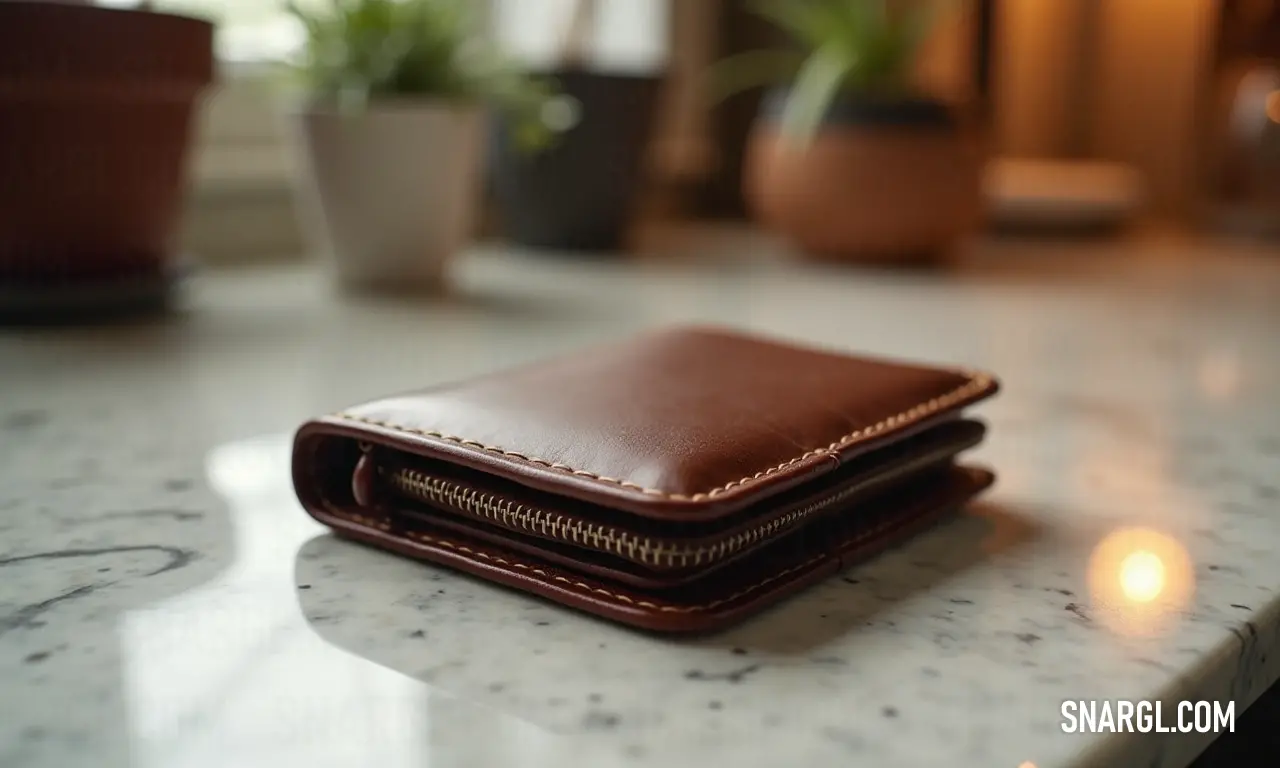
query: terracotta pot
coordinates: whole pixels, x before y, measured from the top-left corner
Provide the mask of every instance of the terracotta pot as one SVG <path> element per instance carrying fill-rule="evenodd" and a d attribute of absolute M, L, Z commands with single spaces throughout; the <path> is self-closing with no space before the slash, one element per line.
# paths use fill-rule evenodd
<path fill-rule="evenodd" d="M 182 201 L 185 166 L 195 100 L 213 76 L 213 26 L 205 21 L 153 12 L 17 0 L 0 3 L 0 286 L 8 291 L 129 281 L 165 273 Z"/>
<path fill-rule="evenodd" d="M 926 262 L 935 260 L 979 222 L 981 210 L 981 159 L 978 147 L 946 106 L 929 100 L 872 101 L 846 98 L 833 104 L 812 144 L 798 149 L 779 132 L 779 118 L 787 93 L 778 90 L 767 97 L 750 139 L 743 194 L 759 220 L 791 241 L 809 258 L 831 261 L 891 262 Z"/>

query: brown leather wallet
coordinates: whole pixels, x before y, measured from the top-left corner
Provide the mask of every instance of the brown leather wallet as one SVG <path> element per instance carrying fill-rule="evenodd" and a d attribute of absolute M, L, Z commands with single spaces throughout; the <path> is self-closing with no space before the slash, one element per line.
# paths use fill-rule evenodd
<path fill-rule="evenodd" d="M 956 456 L 983 440 L 984 425 L 960 416 L 962 408 L 994 394 L 999 386 L 990 375 L 828 353 L 716 329 L 690 328 L 663 332 L 488 376 L 379 400 L 303 424 L 295 437 L 292 478 L 305 510 L 338 534 L 410 557 L 431 561 L 637 627 L 670 632 L 718 629 L 884 548 L 959 507 L 994 481 L 990 472 L 957 464 Z"/>

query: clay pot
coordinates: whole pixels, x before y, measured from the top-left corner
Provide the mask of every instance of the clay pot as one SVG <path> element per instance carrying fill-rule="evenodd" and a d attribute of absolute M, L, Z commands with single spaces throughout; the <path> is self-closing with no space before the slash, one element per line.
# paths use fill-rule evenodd
<path fill-rule="evenodd" d="M 193 109 L 199 92 L 211 82 L 213 71 L 213 26 L 208 22 L 167 14 L 71 4 L 14 0 L 0 3 L 0 287 L 9 293 L 147 279 L 166 273 L 180 210 Z"/>
<path fill-rule="evenodd" d="M 934 261 L 980 221 L 981 209 L 981 158 L 978 147 L 950 110 L 940 103 L 925 99 L 888 101 L 845 97 L 833 104 L 812 144 L 797 148 L 779 132 L 779 118 L 788 93 L 776 90 L 766 98 L 749 143 L 743 192 L 757 219 L 794 243 L 806 257 L 825 261 L 917 263 Z"/>

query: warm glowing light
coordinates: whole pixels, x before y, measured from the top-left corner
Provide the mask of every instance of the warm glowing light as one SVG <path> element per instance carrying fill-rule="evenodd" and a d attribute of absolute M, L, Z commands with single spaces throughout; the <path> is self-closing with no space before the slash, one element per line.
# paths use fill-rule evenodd
<path fill-rule="evenodd" d="M 1142 637 L 1160 633 L 1191 603 L 1195 589 L 1195 570 L 1186 548 L 1173 536 L 1151 529 L 1134 527 L 1115 530 L 1101 540 L 1092 552 L 1089 568 L 1091 615 L 1110 628 L 1124 635 Z"/>
<path fill-rule="evenodd" d="M 1149 603 L 1161 594 L 1165 585 L 1166 575 L 1164 563 L 1156 554 L 1146 550 L 1138 550 L 1126 556 L 1121 563 L 1119 576 L 1121 588 L 1125 596 L 1138 603 Z"/>
<path fill-rule="evenodd" d="M 1018 768 L 1037 768 L 1035 764 L 1029 761 L 1025 761 L 1019 764 Z"/>
<path fill-rule="evenodd" d="M 1275 123 L 1280 124 L 1280 89 L 1269 93 L 1266 99 L 1266 113 L 1269 119 Z"/>

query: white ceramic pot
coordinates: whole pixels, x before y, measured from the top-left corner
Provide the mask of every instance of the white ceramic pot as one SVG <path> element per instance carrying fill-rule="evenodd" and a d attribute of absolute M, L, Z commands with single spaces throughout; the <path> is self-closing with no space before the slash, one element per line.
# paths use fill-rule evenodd
<path fill-rule="evenodd" d="M 299 114 L 301 161 L 300 211 L 311 241 L 330 256 L 340 283 L 348 288 L 390 290 L 436 289 L 443 283 L 446 261 L 470 239 L 476 219 L 484 138 L 483 115 L 478 107 L 440 102 L 407 101 L 375 102 L 358 113 L 344 114 L 315 107 Z"/>

